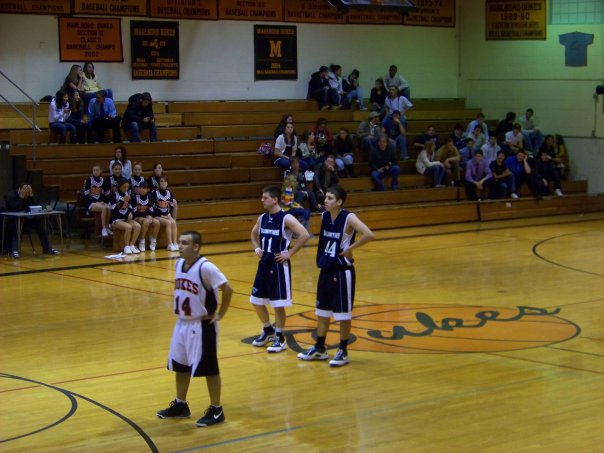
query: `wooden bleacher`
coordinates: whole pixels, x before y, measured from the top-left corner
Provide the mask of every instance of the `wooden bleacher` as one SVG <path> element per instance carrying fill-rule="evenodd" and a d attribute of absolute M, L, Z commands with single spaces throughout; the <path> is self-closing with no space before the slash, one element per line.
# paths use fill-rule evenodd
<path fill-rule="evenodd" d="M 293 115 L 297 132 L 313 127 L 318 117 L 325 117 L 334 135 L 339 127 L 347 127 L 354 133 L 360 121 L 366 119 L 368 112 L 355 110 L 318 111 L 314 102 L 302 100 L 281 101 L 227 101 L 153 102 L 158 118 L 158 134 L 160 142 L 126 144 L 129 160 L 142 162 L 145 176 L 149 175 L 154 162 L 161 162 L 169 178 L 170 187 L 179 203 L 179 228 L 200 230 L 206 243 L 249 239 L 250 230 L 262 208 L 259 200 L 261 188 L 269 184 L 281 184 L 282 171 L 272 166 L 272 159 L 256 154 L 258 146 L 273 136 L 273 132 L 282 115 L 289 112 Z M 364 221 L 373 229 L 379 229 L 456 222 L 485 221 L 503 218 L 604 210 L 604 197 L 587 196 L 587 183 L 583 181 L 565 181 L 562 188 L 565 197 L 536 200 L 525 193 L 521 199 L 477 202 L 465 201 L 465 190 L 452 187 L 428 189 L 426 177 L 415 173 L 415 161 L 401 162 L 400 191 L 373 192 L 366 163 L 357 162 L 357 177 L 344 179 L 340 182 L 349 192 L 347 206 L 362 215 Z M 33 160 L 32 133 L 8 106 L 0 106 L 0 139 L 11 142 L 11 152 L 31 173 L 38 173 L 46 186 L 55 190 L 61 202 L 74 203 L 94 163 L 100 163 L 105 175 L 115 144 L 65 145 L 48 145 L 48 130 L 36 133 L 36 161 Z M 448 135 L 456 123 L 468 124 L 479 110 L 467 108 L 463 99 L 416 99 L 414 108 L 407 113 L 409 144 L 430 125 L 434 126 L 440 135 Z M 310 228 L 316 233 L 319 228 L 319 216 L 313 215 Z M 46 119 L 46 114 L 42 105 L 38 111 L 38 119 Z M 126 104 L 117 102 L 118 112 L 123 112 Z"/>

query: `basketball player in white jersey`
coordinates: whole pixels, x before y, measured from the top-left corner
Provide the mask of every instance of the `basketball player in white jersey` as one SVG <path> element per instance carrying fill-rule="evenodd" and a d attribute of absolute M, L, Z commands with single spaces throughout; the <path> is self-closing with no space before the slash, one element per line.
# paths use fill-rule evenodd
<path fill-rule="evenodd" d="M 191 413 L 186 399 L 191 377 L 205 376 L 211 403 L 203 416 L 196 422 L 196 426 L 203 427 L 223 422 L 225 418 L 221 403 L 221 384 L 217 356 L 218 321 L 223 318 L 229 306 L 233 291 L 226 278 L 216 266 L 200 255 L 201 237 L 196 231 L 188 231 L 181 234 L 179 238 L 180 259 L 176 261 L 176 273 L 174 295 L 174 312 L 178 317 L 173 333 L 167 368 L 175 372 L 176 380 L 176 398 L 169 407 L 157 412 L 158 418 L 189 418 Z M 218 290 L 222 290 L 222 300 L 218 308 Z"/>

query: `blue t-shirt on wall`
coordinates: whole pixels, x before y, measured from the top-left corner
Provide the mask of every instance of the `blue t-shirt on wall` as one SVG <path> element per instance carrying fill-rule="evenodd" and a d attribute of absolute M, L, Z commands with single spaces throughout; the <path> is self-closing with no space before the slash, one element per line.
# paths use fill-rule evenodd
<path fill-rule="evenodd" d="M 559 35 L 559 43 L 565 46 L 565 65 L 574 67 L 581 66 L 587 66 L 587 46 L 593 43 L 594 35 L 576 32 Z"/>

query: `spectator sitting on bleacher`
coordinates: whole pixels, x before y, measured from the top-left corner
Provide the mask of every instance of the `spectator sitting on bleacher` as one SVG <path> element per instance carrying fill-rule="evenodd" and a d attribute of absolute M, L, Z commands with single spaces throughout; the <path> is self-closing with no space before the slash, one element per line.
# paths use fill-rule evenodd
<path fill-rule="evenodd" d="M 505 163 L 508 168 L 513 175 L 511 193 L 513 198 L 517 198 L 519 195 L 519 189 L 523 184 L 527 184 L 529 187 L 533 196 L 537 196 L 537 192 L 534 183 L 534 179 L 532 176 L 532 169 L 530 165 L 526 151 L 523 149 L 519 149 L 515 155 L 512 155 L 506 158 Z"/>
<path fill-rule="evenodd" d="M 387 136 L 383 133 L 379 138 L 376 146 L 371 153 L 369 162 L 371 173 L 371 178 L 377 191 L 385 191 L 383 180 L 385 176 L 391 176 L 391 186 L 392 190 L 397 190 L 399 185 L 398 180 L 400 173 L 400 168 L 398 164 L 397 153 L 394 146 L 390 144 Z"/>
<path fill-rule="evenodd" d="M 449 178 L 450 182 L 459 187 L 460 186 L 461 168 L 460 164 L 461 156 L 458 149 L 455 147 L 451 138 L 445 138 L 445 144 L 437 149 L 437 159 L 442 162 Z"/>
<path fill-rule="evenodd" d="M 336 101 L 335 105 L 331 106 L 332 110 L 336 110 L 342 108 L 350 108 L 350 100 L 344 91 L 342 73 L 342 66 L 333 64 L 330 67 L 328 74 L 328 79 L 330 87 L 337 95 Z"/>
<path fill-rule="evenodd" d="M 452 134 L 450 136 L 453 141 L 454 145 L 459 149 L 463 148 L 465 146 L 464 139 L 464 132 L 463 127 L 460 123 L 456 123 L 453 130 Z"/>
<path fill-rule="evenodd" d="M 315 143 L 315 136 L 313 131 L 309 129 L 302 134 L 300 142 L 298 146 L 298 153 L 300 158 L 306 165 L 308 169 L 314 171 L 316 167 L 320 162 Z M 291 167 L 291 161 L 290 164 Z"/>
<path fill-rule="evenodd" d="M 105 90 L 99 90 L 96 95 L 90 102 L 88 108 L 89 123 L 94 134 L 95 140 L 104 143 L 105 141 L 105 129 L 112 129 L 113 135 L 113 143 L 122 143 L 120 127 L 121 119 L 118 115 L 113 100 L 107 97 Z"/>
<path fill-rule="evenodd" d="M 112 227 L 113 231 L 119 230 L 123 231 L 125 246 L 123 250 L 124 254 L 140 253 L 140 250 L 135 245 L 141 230 L 141 226 L 133 220 L 134 209 L 129 192 L 129 183 L 127 179 L 123 178 L 119 178 L 117 182 L 118 190 L 114 192 L 108 200 L 112 208 Z"/>
<path fill-rule="evenodd" d="M 477 125 L 474 129 L 471 135 L 467 136 L 473 138 L 474 144 L 472 149 L 473 153 L 481 149 L 483 145 L 484 145 L 488 142 L 488 138 L 485 134 L 481 125 Z"/>
<path fill-rule="evenodd" d="M 155 163 L 153 167 L 152 174 L 147 180 L 148 186 L 152 194 L 160 188 L 160 180 L 162 176 L 165 176 L 163 170 L 161 163 Z M 176 199 L 172 200 L 173 205 L 173 209 L 171 215 L 176 221 L 177 218 L 178 204 Z"/>
<path fill-rule="evenodd" d="M 368 119 L 361 122 L 358 127 L 357 132 L 358 145 L 365 159 L 368 160 L 372 150 L 376 145 L 380 135 L 382 134 L 380 119 L 380 113 L 373 111 L 369 113 Z"/>
<path fill-rule="evenodd" d="M 286 125 L 291 123 L 292 125 L 293 123 L 293 115 L 291 114 L 284 114 L 281 119 L 274 132 L 274 140 L 275 140 L 281 135 L 284 133 Z"/>
<path fill-rule="evenodd" d="M 50 103 L 48 116 L 49 128 L 58 138 L 60 143 L 66 143 L 66 135 L 69 134 L 71 143 L 76 143 L 77 139 L 76 127 L 67 121 L 71 113 L 69 105 L 67 93 L 59 90 Z"/>
<path fill-rule="evenodd" d="M 160 187 L 154 191 L 154 214 L 164 228 L 168 243 L 167 247 L 168 251 L 179 251 L 178 241 L 178 237 L 176 220 L 171 213 L 175 206 L 173 197 L 171 193 L 168 189 L 168 182 L 166 176 L 160 176 L 159 181 Z"/>
<path fill-rule="evenodd" d="M 391 142 L 397 148 L 399 159 L 406 160 L 409 158 L 408 154 L 406 134 L 406 126 L 400 111 L 394 110 L 391 114 L 387 115 L 382 123 L 382 132 L 386 134 Z"/>
<path fill-rule="evenodd" d="M 521 126 L 517 123 L 513 125 L 513 129 L 505 134 L 505 142 L 511 154 L 515 154 L 519 150 L 524 148 L 523 137 L 521 131 Z M 526 153 L 531 157 L 534 157 L 530 153 Z"/>
<path fill-rule="evenodd" d="M 333 136 L 330 130 L 327 126 L 327 120 L 321 116 L 317 121 L 313 130 L 315 137 L 315 143 L 319 157 L 320 159 L 324 159 L 327 154 L 332 154 L 333 150 Z"/>
<path fill-rule="evenodd" d="M 462 148 L 459 149 L 460 159 L 459 163 L 460 167 L 462 173 L 465 174 L 466 167 L 469 160 L 473 158 L 474 154 L 474 139 L 471 137 L 469 137 L 464 139 L 462 143 Z"/>
<path fill-rule="evenodd" d="M 96 164 L 92 167 L 92 175 L 84 181 L 84 206 L 87 214 L 101 212 L 102 236 L 106 237 L 112 234 L 109 225 L 112 210 L 110 205 L 105 202 L 104 179 L 101 175 L 102 171 L 100 165 Z"/>
<path fill-rule="evenodd" d="M 482 150 L 478 149 L 475 153 L 473 158 L 468 162 L 465 174 L 465 182 L 467 195 L 469 200 L 480 200 L 488 198 L 488 192 L 489 180 L 491 179 L 492 175 L 489 165 L 484 158 Z"/>
<path fill-rule="evenodd" d="M 436 154 L 434 150 L 434 142 L 427 142 L 419 154 L 416 161 L 416 168 L 418 172 L 423 175 L 432 177 L 432 187 L 444 187 L 445 172 L 443 163 L 436 159 Z"/>
<path fill-rule="evenodd" d="M 77 91 L 82 92 L 83 88 L 84 81 L 83 76 L 82 67 L 75 64 L 71 66 L 69 73 L 66 77 L 60 91 L 67 93 L 69 97 L 72 97 L 73 93 Z"/>
<path fill-rule="evenodd" d="M 537 127 L 537 123 L 534 117 L 534 112 L 532 108 L 528 108 L 525 113 L 525 116 L 519 118 L 518 122 L 521 126 L 525 148 L 536 155 L 542 144 L 544 139 L 543 135 Z"/>
<path fill-rule="evenodd" d="M 495 135 L 489 136 L 489 141 L 481 147 L 482 152 L 483 150 L 484 160 L 489 164 L 494 161 L 497 157 L 498 153 L 501 149 L 497 142 L 497 139 Z"/>
<path fill-rule="evenodd" d="M 90 128 L 85 117 L 86 111 L 79 91 L 75 91 L 70 99 L 71 112 L 67 122 L 73 125 L 76 131 L 77 141 L 79 144 L 83 144 L 87 142 L 92 141 L 91 137 Z"/>
<path fill-rule="evenodd" d="M 105 198 L 107 201 L 113 192 L 114 194 L 118 189 L 118 183 L 119 179 L 123 178 L 122 171 L 122 164 L 119 162 L 114 162 L 110 169 L 110 173 L 109 177 L 104 179 L 104 183 L 103 187 Z"/>
<path fill-rule="evenodd" d="M 569 165 L 569 158 L 567 149 L 565 145 L 563 137 L 560 135 L 556 134 L 554 138 L 554 161 L 556 168 L 559 173 L 561 180 L 568 180 L 570 170 Z"/>
<path fill-rule="evenodd" d="M 290 160 L 290 168 L 285 172 L 285 176 L 291 175 L 295 177 L 297 184 L 297 189 L 294 194 L 294 200 L 302 206 L 306 200 L 308 200 L 311 211 L 314 212 L 318 211 L 318 207 L 315 193 L 308 189 L 306 176 L 305 172 L 301 170 L 299 158 L 297 156 L 293 156 Z"/>
<path fill-rule="evenodd" d="M 384 82 L 382 78 L 377 78 L 375 81 L 374 88 L 371 89 L 370 96 L 371 110 L 378 113 L 383 116 L 386 112 L 385 102 L 388 95 L 388 91 L 385 87 Z"/>
<path fill-rule="evenodd" d="M 94 71 L 94 64 L 91 62 L 84 62 L 83 79 L 83 86 L 85 106 L 89 104 L 90 100 L 94 98 L 97 92 L 104 90 L 107 97 L 113 99 L 112 90 L 107 88 L 103 89 L 97 78 L 97 77 Z"/>
<path fill-rule="evenodd" d="M 334 152 L 336 156 L 336 163 L 340 176 L 349 177 L 354 177 L 354 169 L 353 165 L 354 157 L 354 144 L 347 128 L 341 128 L 338 135 L 334 141 Z"/>
<path fill-rule="evenodd" d="M 401 118 L 406 127 L 406 111 L 414 106 L 405 96 L 400 95 L 397 87 L 393 86 L 389 90 L 388 96 L 385 101 L 386 115 L 391 114 L 395 111 L 399 111 L 401 115 Z"/>
<path fill-rule="evenodd" d="M 506 157 L 505 151 L 501 150 L 497 152 L 496 159 L 490 163 L 490 167 L 492 175 L 489 193 L 490 198 L 495 199 L 507 198 L 511 196 L 513 198 L 519 198 L 516 194 L 511 192 L 513 185 L 514 187 L 513 179 L 513 175 L 505 163 Z"/>
<path fill-rule="evenodd" d="M 413 145 L 422 149 L 427 141 L 432 141 L 434 144 L 436 149 L 440 149 L 440 140 L 436 132 L 435 127 L 431 125 L 427 129 L 425 133 L 417 137 Z"/>
<path fill-rule="evenodd" d="M 337 173 L 335 161 L 335 156 L 331 155 L 327 155 L 323 163 L 318 168 L 314 176 L 314 189 L 319 208 L 321 210 L 325 199 L 326 189 L 340 181 Z"/>
<path fill-rule="evenodd" d="M 343 87 L 349 99 L 349 104 L 352 104 L 353 101 L 357 102 L 360 110 L 366 110 L 364 103 L 363 89 L 362 88 L 359 81 L 360 73 L 357 69 L 354 69 L 349 75 L 347 79 L 343 79 Z"/>
<path fill-rule="evenodd" d="M 274 165 L 286 171 L 290 166 L 289 159 L 296 154 L 298 146 L 297 138 L 295 133 L 293 124 L 291 123 L 286 125 L 284 133 L 277 137 L 274 149 L 274 155 L 276 159 Z"/>
<path fill-rule="evenodd" d="M 389 73 L 383 78 L 385 86 L 389 90 L 393 86 L 397 87 L 400 94 L 404 96 L 408 99 L 410 99 L 410 89 L 409 84 L 401 75 L 396 73 L 398 69 L 396 65 L 391 65 L 389 69 Z"/>
<path fill-rule="evenodd" d="M 509 151 L 505 142 L 505 137 L 506 133 L 512 131 L 516 116 L 515 112 L 508 112 L 503 120 L 499 122 L 495 132 L 498 141 L 504 150 L 505 151 Z"/>
<path fill-rule="evenodd" d="M 159 220 L 152 215 L 154 211 L 152 198 L 149 195 L 149 188 L 146 182 L 143 180 L 137 189 L 138 189 L 136 194 L 133 190 L 132 200 L 134 209 L 134 219 L 141 227 L 141 232 L 139 236 L 139 243 L 138 247 L 141 252 L 145 250 L 145 239 L 150 229 L 149 242 L 149 247 L 150 251 L 155 251 L 156 243 L 160 228 Z"/>
<path fill-rule="evenodd" d="M 333 106 L 338 106 L 338 100 L 337 91 L 332 89 L 327 76 L 328 72 L 328 68 L 325 66 L 321 66 L 318 72 L 313 73 L 309 82 L 308 86 L 307 99 L 314 99 L 318 101 L 320 111 L 321 110 L 325 110 Z"/>
<path fill-rule="evenodd" d="M 149 142 L 157 142 L 157 129 L 154 116 L 152 98 L 149 92 L 144 92 L 131 95 L 128 101 L 128 105 L 122 120 L 124 130 L 130 133 L 132 142 L 141 142 L 140 135 L 140 130 L 149 128 Z"/>
<path fill-rule="evenodd" d="M 535 180 L 535 186 L 538 196 L 550 195 L 549 184 L 553 183 L 555 194 L 559 196 L 563 196 L 561 190 L 560 177 L 555 167 L 553 156 L 555 156 L 554 141 L 553 136 L 548 136 L 544 143 L 549 145 L 542 147 L 538 157 L 535 162 L 533 173 Z"/>
<path fill-rule="evenodd" d="M 297 218 L 308 231 L 310 231 L 310 210 L 303 207 L 302 205 L 295 201 L 295 195 L 297 188 L 297 179 L 293 174 L 288 176 L 285 176 L 281 191 L 282 192 L 280 203 L 283 210 Z"/>
<path fill-rule="evenodd" d="M 142 175 L 142 164 L 139 162 L 134 162 L 132 169 L 132 175 L 130 178 L 130 187 L 132 194 L 136 195 L 140 193 L 139 189 L 144 181 L 150 191 L 151 188 Z"/>
<path fill-rule="evenodd" d="M 131 161 L 127 158 L 127 154 L 126 149 L 122 144 L 114 148 L 114 158 L 110 161 L 109 166 L 109 171 L 110 175 L 113 175 L 113 165 L 117 162 L 121 164 L 121 177 L 128 179 L 130 179 L 132 175 L 132 166 Z"/>
<path fill-rule="evenodd" d="M 488 126 L 485 121 L 485 116 L 482 112 L 478 112 L 475 120 L 471 121 L 468 125 L 466 129 L 465 136 L 469 136 L 473 135 L 475 130 L 476 126 L 481 126 L 481 129 L 485 136 L 485 143 L 489 138 L 489 133 Z"/>

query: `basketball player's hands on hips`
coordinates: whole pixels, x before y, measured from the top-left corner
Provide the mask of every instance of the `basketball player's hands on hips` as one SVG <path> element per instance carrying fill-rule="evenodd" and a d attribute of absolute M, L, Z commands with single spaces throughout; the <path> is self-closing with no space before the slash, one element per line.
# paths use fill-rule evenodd
<path fill-rule="evenodd" d="M 286 250 L 279 253 L 275 254 L 275 261 L 279 263 L 282 263 L 287 261 L 290 260 L 290 255 L 289 251 Z"/>
<path fill-rule="evenodd" d="M 348 248 L 347 248 L 340 253 L 339 256 L 344 257 L 352 261 L 353 255 L 352 249 Z"/>

